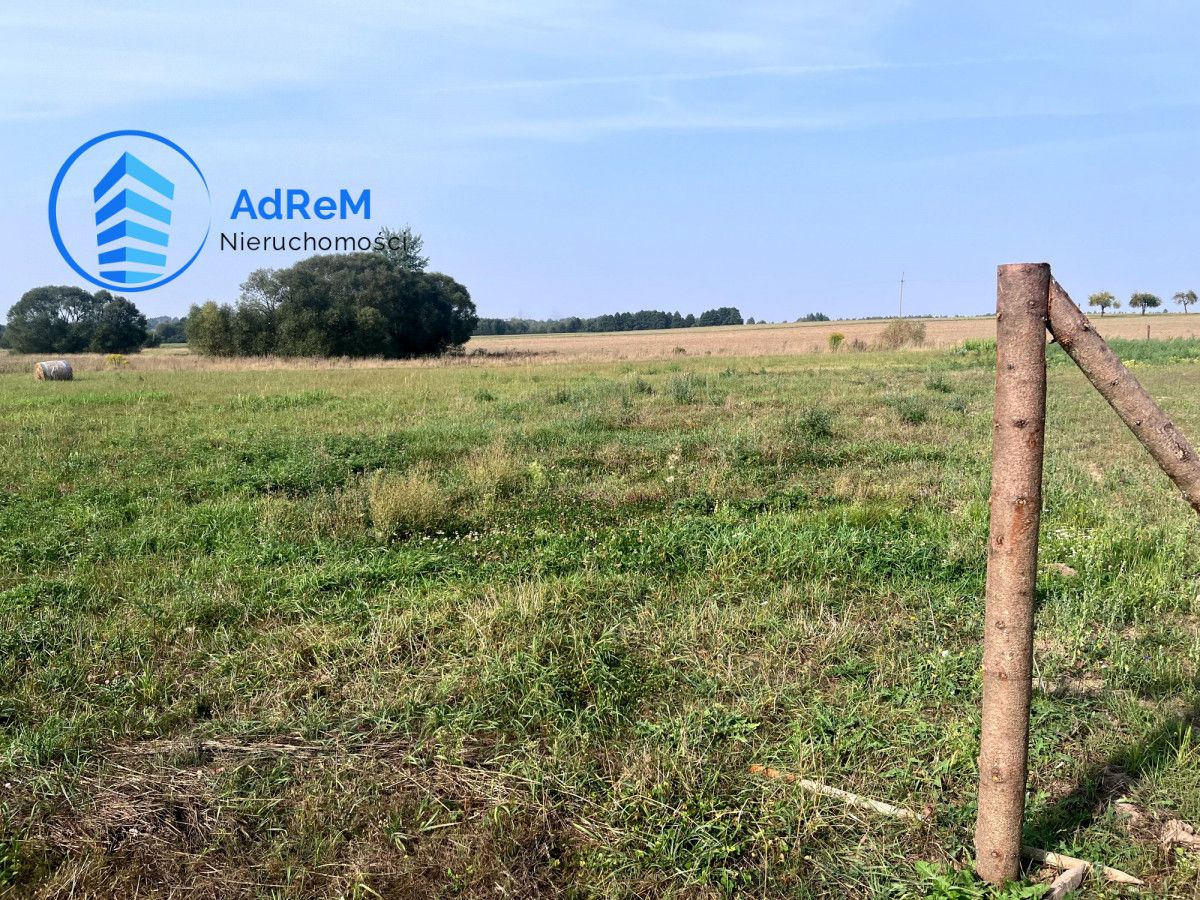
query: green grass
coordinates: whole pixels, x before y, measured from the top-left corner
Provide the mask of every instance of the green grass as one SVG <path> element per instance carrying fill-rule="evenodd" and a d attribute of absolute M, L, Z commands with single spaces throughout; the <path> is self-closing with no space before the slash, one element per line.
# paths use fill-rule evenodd
<path fill-rule="evenodd" d="M 971 860 L 993 360 L 986 351 L 741 359 L 686 358 L 636 363 L 189 373 L 86 372 L 69 384 L 0 375 L 0 882 L 19 896 L 119 896 L 190 889 L 203 896 L 989 897 L 958 865 Z M 1200 703 L 1200 549 L 1194 516 L 1076 370 L 1052 367 L 1037 652 L 1039 676 L 1092 688 L 1034 696 L 1029 842 L 1143 874 L 1155 896 L 1196 896 L 1200 861 L 1127 830 L 1111 810 L 1114 785 L 1154 816 L 1200 820 L 1200 750 L 1191 724 Z M 1140 358 L 1139 376 L 1187 432 L 1200 438 L 1200 369 L 1176 348 Z M 935 810 L 930 826 L 876 818 L 747 773 L 758 762 L 902 805 Z"/>

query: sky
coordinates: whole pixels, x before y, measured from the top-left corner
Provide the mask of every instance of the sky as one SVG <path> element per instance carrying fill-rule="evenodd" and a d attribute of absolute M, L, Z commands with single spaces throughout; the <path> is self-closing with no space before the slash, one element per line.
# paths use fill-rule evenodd
<path fill-rule="evenodd" d="M 1173 293 L 1198 288 L 1200 104 L 1200 5 L 1189 2 L 901 2 L 897 0 L 782 2 L 481 0 L 312 2 L 7 2 L 0 10 L 1 187 L 9 214 L 0 218 L 0 251 L 6 276 L 0 311 L 36 284 L 85 284 L 58 254 L 49 232 L 46 201 L 56 172 L 73 150 L 97 134 L 125 128 L 158 132 L 186 149 L 205 173 L 211 193 L 212 233 L 298 234 L 306 224 L 230 221 L 237 192 L 296 187 L 317 194 L 370 188 L 373 218 L 354 233 L 409 224 L 423 235 L 432 266 L 467 285 L 482 316 L 554 317 L 653 308 L 692 312 L 732 304 L 745 315 L 779 322 L 818 310 L 836 318 L 895 314 L 903 272 L 905 314 L 986 314 L 994 305 L 995 266 L 1005 262 L 1046 261 L 1077 300 L 1095 291 Z M 304 253 L 220 251 L 212 237 L 193 266 L 167 286 L 130 296 L 147 315 L 181 315 L 195 301 L 233 301 L 252 268 L 288 266 Z"/>

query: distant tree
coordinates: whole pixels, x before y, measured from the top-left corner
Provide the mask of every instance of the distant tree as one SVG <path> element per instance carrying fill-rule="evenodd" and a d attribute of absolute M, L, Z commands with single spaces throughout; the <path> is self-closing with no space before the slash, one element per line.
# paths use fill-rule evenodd
<path fill-rule="evenodd" d="M 757 324 L 756 323 L 756 321 L 754 317 L 750 317 L 746 320 L 746 324 L 751 325 Z"/>
<path fill-rule="evenodd" d="M 92 294 L 81 288 L 70 286 L 44 286 L 27 291 L 9 311 L 5 340 L 12 349 L 25 353 L 68 353 L 92 350 L 98 352 L 131 352 L 141 347 L 147 338 L 146 320 L 133 304 L 104 290 Z"/>
<path fill-rule="evenodd" d="M 254 273 L 244 286 L 236 308 L 209 303 L 191 310 L 188 320 L 188 343 L 199 352 L 219 355 L 354 356 L 412 357 L 440 353 L 465 343 L 479 322 L 467 289 L 447 275 L 400 268 L 377 252 L 313 256 L 285 269 Z"/>
<path fill-rule="evenodd" d="M 6 326 L 0 323 L 0 349 L 5 349 L 9 347 L 7 343 L 5 337 Z"/>
<path fill-rule="evenodd" d="M 721 307 L 703 312 L 698 320 L 698 325 L 703 326 L 732 325 L 739 325 L 744 324 L 741 314 L 736 307 Z"/>
<path fill-rule="evenodd" d="M 428 257 L 422 255 L 424 239 L 407 225 L 398 231 L 385 227 L 380 230 L 377 240 L 381 242 L 380 248 L 377 252 L 396 268 L 403 271 L 424 272 L 429 263 Z"/>
<path fill-rule="evenodd" d="M 1109 292 L 1105 291 L 1091 294 L 1088 300 L 1088 306 L 1099 308 L 1103 316 L 1109 308 L 1115 309 L 1120 307 L 1120 302 Z"/>
<path fill-rule="evenodd" d="M 122 297 L 115 297 L 105 290 L 96 293 L 96 299 L 102 303 L 95 315 L 95 319 L 87 350 L 99 353 L 120 353 L 125 354 L 137 351 L 145 344 L 149 335 L 145 317 L 133 303 Z"/>
<path fill-rule="evenodd" d="M 1151 308 L 1159 308 L 1162 304 L 1162 299 L 1151 293 L 1139 292 L 1135 292 L 1131 297 L 1129 301 L 1129 307 L 1140 309 L 1142 315 L 1145 315 L 1147 310 Z"/>
<path fill-rule="evenodd" d="M 796 320 L 798 322 L 823 322 L 830 321 L 830 317 L 821 312 L 811 312 Z"/>
<path fill-rule="evenodd" d="M 187 318 L 159 317 L 156 321 L 151 319 L 149 323 L 152 327 L 152 334 L 158 339 L 159 343 L 183 343 L 187 341 L 186 332 Z"/>
<path fill-rule="evenodd" d="M 219 305 L 213 301 L 208 301 L 202 305 L 192 305 L 187 318 L 188 326 L 187 332 L 189 348 L 199 353 L 209 355 L 233 355 L 235 351 L 232 335 L 231 322 L 233 314 L 232 308 L 227 305 Z"/>
<path fill-rule="evenodd" d="M 1199 298 L 1194 290 L 1182 291 L 1176 293 L 1173 298 L 1176 304 L 1182 306 L 1186 315 L 1189 306 L 1196 303 Z"/>

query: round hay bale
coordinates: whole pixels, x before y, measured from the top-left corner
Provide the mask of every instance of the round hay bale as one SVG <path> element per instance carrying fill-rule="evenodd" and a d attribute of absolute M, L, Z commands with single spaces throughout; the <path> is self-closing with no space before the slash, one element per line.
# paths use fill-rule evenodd
<path fill-rule="evenodd" d="M 40 380 L 73 380 L 73 371 L 69 362 L 65 360 L 51 360 L 37 363 L 35 367 L 35 379 Z"/>

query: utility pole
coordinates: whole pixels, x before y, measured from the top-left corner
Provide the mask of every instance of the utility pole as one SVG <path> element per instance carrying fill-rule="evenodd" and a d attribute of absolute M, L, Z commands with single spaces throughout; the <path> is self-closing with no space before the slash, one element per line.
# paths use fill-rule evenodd
<path fill-rule="evenodd" d="M 903 270 L 902 272 L 900 281 L 899 300 L 899 317 L 903 319 L 903 302 L 904 296 L 905 274 Z"/>

